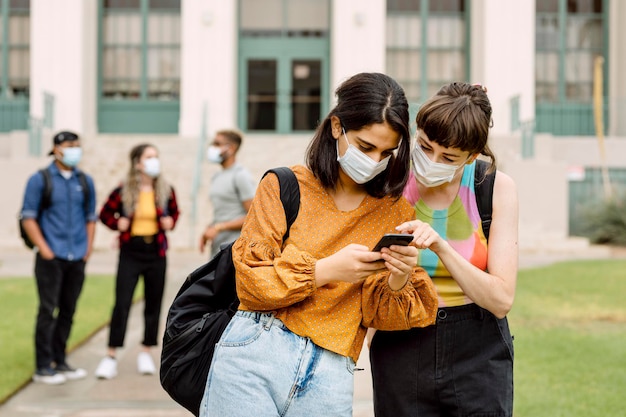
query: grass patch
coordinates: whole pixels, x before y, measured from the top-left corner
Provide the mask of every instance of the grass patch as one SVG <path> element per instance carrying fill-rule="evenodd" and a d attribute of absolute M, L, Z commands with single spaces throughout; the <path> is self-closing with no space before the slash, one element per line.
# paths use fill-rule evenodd
<path fill-rule="evenodd" d="M 523 270 L 519 272 L 516 300 L 509 317 L 510 326 L 515 338 L 515 417 L 611 417 L 624 415 L 626 404 L 621 391 L 626 384 L 626 312 L 623 299 L 626 292 L 626 260 L 588 260 L 560 263 L 546 267 Z M 34 327 L 37 299 L 34 279 L 30 278 L 0 279 L 0 359 L 0 403 L 31 378 L 34 365 Z M 110 276 L 89 276 L 86 280 L 79 302 L 69 346 L 72 350 L 109 321 L 113 301 L 114 279 Z M 141 282 L 134 297 L 144 293 Z"/>
<path fill-rule="evenodd" d="M 516 300 L 509 317 L 510 325 L 515 338 L 515 417 L 606 417 L 623 415 L 626 402 L 621 392 L 626 383 L 626 315 L 623 298 L 626 293 L 626 260 L 594 260 L 559 263 L 548 267 L 524 270 L 519 272 Z"/>
<path fill-rule="evenodd" d="M 37 313 L 38 299 L 35 278 L 0 278 L 0 285 L 0 322 L 0 376 L 0 405 L 18 389 L 30 381 L 35 367 L 34 339 L 35 323 Z M 91 275 L 86 278 L 74 318 L 74 322 L 68 344 L 68 350 L 72 350 L 85 341 L 98 330 L 108 323 L 113 306 L 114 290 L 114 276 Z M 136 300 L 144 293 L 141 279 L 135 293 Z"/>

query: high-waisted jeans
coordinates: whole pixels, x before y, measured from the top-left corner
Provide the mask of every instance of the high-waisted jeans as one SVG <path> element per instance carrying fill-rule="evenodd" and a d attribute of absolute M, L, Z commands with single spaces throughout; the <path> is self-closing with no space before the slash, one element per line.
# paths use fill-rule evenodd
<path fill-rule="evenodd" d="M 310 339 L 298 336 L 287 329 L 285 325 L 271 313 L 245 312 L 239 311 L 230 322 L 217 345 L 210 370 L 204 395 L 200 408 L 200 417 L 250 417 L 300 417 L 325 416 L 352 417 L 354 363 L 352 359 L 332 352 L 315 345 Z"/>

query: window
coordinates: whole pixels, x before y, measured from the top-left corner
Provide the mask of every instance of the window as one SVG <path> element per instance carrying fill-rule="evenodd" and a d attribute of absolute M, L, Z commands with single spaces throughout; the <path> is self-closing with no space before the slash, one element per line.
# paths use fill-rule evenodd
<path fill-rule="evenodd" d="M 240 0 L 240 34 L 244 37 L 275 37 L 324 38 L 328 36 L 329 14 L 329 2 L 316 0 Z"/>
<path fill-rule="evenodd" d="M 0 0 L 1 11 L 0 16 L 0 48 L 2 52 L 0 56 L 0 97 L 6 98 L 25 97 L 29 96 L 30 72 L 30 0 Z"/>
<path fill-rule="evenodd" d="M 180 115 L 180 90 L 181 0 L 99 0 L 99 77 L 98 130 L 104 133 L 177 133 Z"/>
<path fill-rule="evenodd" d="M 593 90 L 593 75 L 594 61 L 597 56 L 603 56 L 605 48 L 603 0 L 537 0 L 536 33 L 536 102 L 548 102 L 552 103 L 567 102 L 591 103 Z"/>
<path fill-rule="evenodd" d="M 444 84 L 454 81 L 464 81 L 468 79 L 468 58 L 465 52 L 468 48 L 468 16 L 465 0 L 388 0 L 387 2 L 386 59 L 387 73 L 396 79 L 405 89 L 409 103 L 419 103 L 431 96 Z"/>
<path fill-rule="evenodd" d="M 603 72 L 604 86 L 604 109 L 605 127 L 608 114 L 606 102 L 607 80 L 607 46 L 606 33 L 608 0 L 536 0 L 536 68 L 535 72 L 536 92 L 536 127 L 538 132 L 548 132 L 557 135 L 596 135 L 593 113 L 593 101 L 594 69 L 596 58 L 600 57 L 604 58 Z"/>
<path fill-rule="evenodd" d="M 106 98 L 136 100 L 134 99 L 178 100 L 180 91 L 180 0 L 104 0 L 102 23 L 102 32 L 101 95 Z"/>

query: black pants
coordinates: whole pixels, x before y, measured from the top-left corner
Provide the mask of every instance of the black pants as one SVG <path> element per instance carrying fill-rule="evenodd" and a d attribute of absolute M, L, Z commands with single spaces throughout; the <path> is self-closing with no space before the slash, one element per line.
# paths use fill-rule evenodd
<path fill-rule="evenodd" d="M 158 256 L 158 249 L 155 239 L 145 241 L 142 237 L 134 237 L 120 248 L 118 267 L 116 279 L 115 301 L 110 326 L 109 347 L 119 347 L 123 346 L 132 300 L 140 274 L 144 278 L 144 338 L 142 344 L 146 346 L 153 346 L 157 345 L 162 298 L 164 290 L 166 267 L 166 258 Z"/>
<path fill-rule="evenodd" d="M 508 417 L 512 416 L 513 400 L 513 344 L 506 318 L 498 319 L 490 313 L 474 304 L 464 306 L 439 309 L 436 324 L 428 327 L 395 332 L 376 332 L 371 344 L 370 355 L 374 389 L 374 407 L 376 417 L 445 417 Z"/>
<path fill-rule="evenodd" d="M 59 259 L 45 260 L 38 253 L 35 262 L 35 274 L 39 298 L 39 304 L 35 332 L 35 341 L 36 363 L 37 369 L 50 367 L 52 363 L 61 364 L 65 363 L 66 357 L 66 345 L 70 334 L 77 302 L 82 289 L 85 277 L 85 264 L 84 260 L 74 261 L 68 261 Z"/>

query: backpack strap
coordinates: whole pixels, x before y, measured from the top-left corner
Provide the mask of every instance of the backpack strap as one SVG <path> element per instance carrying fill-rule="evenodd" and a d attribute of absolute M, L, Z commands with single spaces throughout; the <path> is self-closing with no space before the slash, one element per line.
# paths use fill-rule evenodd
<path fill-rule="evenodd" d="M 81 185 L 83 192 L 84 197 L 83 206 L 84 212 L 86 217 L 88 216 L 90 191 L 85 173 L 79 170 L 76 170 L 77 179 Z"/>
<path fill-rule="evenodd" d="M 50 207 L 52 203 L 51 197 L 52 191 L 52 179 L 50 171 L 46 168 L 38 170 L 43 177 L 44 185 L 39 212 L 39 216 L 42 211 Z M 76 170 L 76 175 L 84 194 L 83 208 L 86 216 L 88 216 L 90 191 L 85 173 L 79 170 Z"/>
<path fill-rule="evenodd" d="M 41 198 L 38 216 L 42 214 L 40 213 L 51 206 L 52 181 L 51 175 L 50 171 L 46 168 L 39 169 L 39 172 L 43 178 L 44 185 L 42 193 L 42 198 Z"/>
<path fill-rule="evenodd" d="M 287 225 L 287 230 L 283 238 L 283 242 L 289 237 L 289 229 L 297 217 L 299 212 L 300 202 L 300 192 L 298 180 L 292 170 L 287 167 L 280 167 L 267 170 L 261 178 L 265 177 L 269 172 L 273 173 L 278 176 L 280 187 L 280 197 L 285 213 Z"/>
<path fill-rule="evenodd" d="M 496 172 L 487 173 L 489 166 L 487 162 L 477 159 L 476 162 L 474 184 L 476 198 L 478 209 L 481 219 L 482 226 L 484 234 L 487 240 L 489 239 L 489 235 L 492 218 L 492 201 L 494 184 Z"/>

